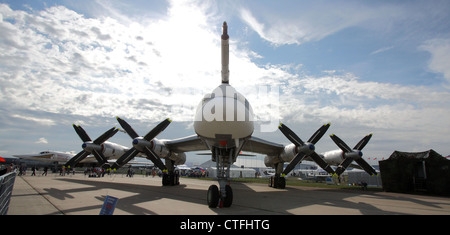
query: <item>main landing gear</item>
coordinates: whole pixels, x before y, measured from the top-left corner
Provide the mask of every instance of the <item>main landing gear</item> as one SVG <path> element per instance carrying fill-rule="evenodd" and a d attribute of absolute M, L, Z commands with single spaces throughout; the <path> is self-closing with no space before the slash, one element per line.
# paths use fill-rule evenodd
<path fill-rule="evenodd" d="M 170 160 L 171 159 L 166 159 L 166 164 L 165 164 L 167 169 L 165 170 L 163 170 L 162 179 L 162 185 L 165 186 L 175 186 L 180 184 L 179 181 L 179 171 L 174 169 L 176 168 L 174 166 L 174 161 Z"/>
<path fill-rule="evenodd" d="M 225 149 L 213 148 L 212 153 L 212 160 L 216 162 L 216 167 L 217 179 L 219 183 L 219 187 L 216 185 L 211 185 L 208 190 L 207 197 L 207 202 L 209 207 L 212 208 L 219 206 L 220 208 L 225 207 L 231 207 L 233 200 L 233 193 L 232 189 L 230 185 L 230 168 L 233 162 L 234 149 Z"/>
<path fill-rule="evenodd" d="M 285 189 L 286 185 L 286 180 L 282 173 L 283 169 L 283 163 L 279 163 L 275 165 L 275 172 L 276 170 L 275 176 L 270 177 L 269 186 L 270 187 L 282 189 Z"/>
<path fill-rule="evenodd" d="M 269 186 L 270 187 L 282 189 L 285 189 L 286 185 L 286 181 L 285 177 L 280 176 L 275 175 L 277 176 L 270 177 Z"/>

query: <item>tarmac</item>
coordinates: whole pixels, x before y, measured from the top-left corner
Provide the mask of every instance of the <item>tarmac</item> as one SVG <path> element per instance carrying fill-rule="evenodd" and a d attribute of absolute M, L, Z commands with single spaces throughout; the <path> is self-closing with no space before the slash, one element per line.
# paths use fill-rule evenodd
<path fill-rule="evenodd" d="M 450 198 L 444 197 L 352 190 L 313 188 L 315 187 L 288 186 L 284 189 L 277 189 L 271 188 L 264 184 L 231 182 L 234 196 L 233 205 L 229 208 L 209 208 L 206 203 L 207 187 L 218 182 L 186 178 L 180 178 L 180 186 L 161 186 L 161 178 L 149 176 L 135 175 L 132 179 L 122 175 L 107 176 L 100 178 L 90 178 L 82 174 L 61 176 L 49 173 L 48 176 L 17 176 L 13 190 L 9 208 L 8 215 L 98 215 L 107 195 L 118 198 L 113 215 L 265 215 L 359 215 L 363 214 L 374 215 L 410 214 L 419 215 L 450 215 Z"/>

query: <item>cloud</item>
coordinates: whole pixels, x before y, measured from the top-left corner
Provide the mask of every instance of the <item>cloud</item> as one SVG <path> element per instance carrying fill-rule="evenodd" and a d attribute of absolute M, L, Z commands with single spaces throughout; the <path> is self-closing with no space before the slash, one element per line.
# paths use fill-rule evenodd
<path fill-rule="evenodd" d="M 434 39 L 428 40 L 421 45 L 418 49 L 424 50 L 430 53 L 431 57 L 428 63 L 428 66 L 431 71 L 435 73 L 439 73 L 443 75 L 448 84 L 450 82 L 450 40 L 446 38 L 445 39 L 441 38 Z M 446 85 L 450 88 L 450 84 Z"/>
<path fill-rule="evenodd" d="M 34 143 L 41 144 L 48 144 L 48 140 L 46 138 L 42 137 L 43 138 L 39 138 L 39 140 Z"/>
<path fill-rule="evenodd" d="M 292 44 L 300 44 L 311 41 L 317 41 L 336 33 L 344 29 L 357 26 L 375 28 L 384 23 L 391 25 L 390 21 L 403 17 L 403 9 L 394 5 L 374 5 L 351 1 L 345 2 L 330 2 L 316 3 L 304 2 L 300 4 L 295 4 L 289 3 L 290 7 L 286 7 L 286 4 L 266 4 L 259 6 L 252 5 L 247 7 L 243 7 L 240 11 L 240 16 L 243 21 L 263 38 L 275 45 Z M 378 13 L 383 12 L 383 14 Z"/>
<path fill-rule="evenodd" d="M 4 39 L 0 42 L 1 86 L 0 102 L 17 108 L 46 111 L 54 113 L 85 115 L 114 116 L 118 115 L 126 117 L 157 119 L 176 114 L 165 110 L 178 100 L 174 93 L 181 96 L 194 93 L 199 94 L 195 90 L 211 89 L 218 80 L 211 77 L 219 68 L 220 64 L 211 58 L 211 53 L 218 59 L 218 45 L 211 31 L 206 30 L 204 14 L 199 14 L 200 8 L 191 8 L 185 13 L 186 5 L 173 3 L 169 13 L 172 17 L 165 21 L 136 23 L 129 21 L 122 23 L 110 17 L 94 18 L 87 18 L 80 14 L 61 6 L 47 8 L 39 12 L 14 11 L 5 4 L 0 4 L 0 11 L 3 17 L 0 23 Z M 200 98 L 193 102 L 191 97 L 180 102 L 192 110 Z M 138 106 L 129 104 L 148 103 L 149 97 L 152 101 L 165 100 L 164 104 Z M 193 84 L 204 84 L 201 88 Z"/>
<path fill-rule="evenodd" d="M 47 126 L 51 126 L 55 125 L 55 121 L 51 119 L 45 118 L 38 118 L 30 116 L 25 116 L 17 114 L 12 114 L 11 117 L 16 118 L 17 118 L 30 121 L 35 122 L 41 125 Z"/>
<path fill-rule="evenodd" d="M 370 55 L 374 55 L 388 51 L 394 48 L 394 46 L 389 46 L 387 47 L 383 47 L 374 51 L 370 53 Z"/>

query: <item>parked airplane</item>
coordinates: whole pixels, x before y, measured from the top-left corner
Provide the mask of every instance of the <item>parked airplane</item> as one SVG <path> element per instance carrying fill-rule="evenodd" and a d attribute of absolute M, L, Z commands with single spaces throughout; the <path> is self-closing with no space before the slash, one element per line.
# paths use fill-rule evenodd
<path fill-rule="evenodd" d="M 43 151 L 38 154 L 33 154 L 15 155 L 12 156 L 22 159 L 34 160 L 38 161 L 47 162 L 51 162 L 60 164 L 61 163 L 65 163 L 71 159 L 74 155 L 74 154 L 64 152 L 54 151 Z"/>
<path fill-rule="evenodd" d="M 175 165 L 183 165 L 186 160 L 185 152 L 207 150 L 211 152 L 212 161 L 216 163 L 216 173 L 219 185 L 211 185 L 208 190 L 207 197 L 207 202 L 210 207 L 222 206 L 227 207 L 231 206 L 233 199 L 233 192 L 229 183 L 230 177 L 230 168 L 242 151 L 262 154 L 266 155 L 265 162 L 266 166 L 275 168 L 275 175 L 272 180 L 274 188 L 285 188 L 285 177 L 301 160 L 312 160 L 327 172 L 331 174 L 335 173 L 329 164 L 337 162 L 340 166 L 337 171 L 340 175 L 353 160 L 369 169 L 363 162 L 361 151 L 371 137 L 366 137 L 352 150 L 342 141 L 337 141 L 337 135 L 332 138 L 342 150 L 320 155 L 316 153 L 314 144 L 316 144 L 329 128 L 330 124 L 322 125 L 311 137 L 307 142 L 302 141 L 297 135 L 284 124 L 280 124 L 279 130 L 293 143 L 285 146 L 281 144 L 271 142 L 252 136 L 254 130 L 253 113 L 251 105 L 245 97 L 229 84 L 229 38 L 227 25 L 224 21 L 221 39 L 222 83 L 209 94 L 206 94 L 197 107 L 194 123 L 195 135 L 173 140 L 162 140 L 155 138 L 171 123 L 171 119 L 164 120 L 144 136 L 140 136 L 125 120 L 117 117 L 119 123 L 132 139 L 132 148 L 128 150 L 112 165 L 114 169 L 122 166 L 139 154 L 143 154 L 165 173 L 163 177 L 163 185 L 179 185 L 178 178 L 175 169 Z M 93 142 L 89 139 L 84 137 L 80 128 L 77 132 L 85 143 L 83 151 L 77 155 L 84 156 L 92 152 L 101 164 L 105 164 L 105 159 L 100 153 L 102 142 L 112 136 L 115 131 L 113 128 Z M 283 170 L 284 162 L 290 162 L 288 166 Z M 165 164 L 160 160 L 165 158 Z"/>

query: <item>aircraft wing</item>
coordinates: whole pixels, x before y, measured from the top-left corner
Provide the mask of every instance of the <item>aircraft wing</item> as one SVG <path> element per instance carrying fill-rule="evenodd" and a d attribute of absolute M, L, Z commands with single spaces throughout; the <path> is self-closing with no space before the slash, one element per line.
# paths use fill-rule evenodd
<path fill-rule="evenodd" d="M 165 145 L 172 151 L 177 152 L 188 152 L 195 151 L 210 150 L 204 141 L 200 137 L 196 135 L 190 136 L 178 139 L 165 141 Z M 284 147 L 283 145 L 264 140 L 256 137 L 250 137 L 243 146 L 242 151 L 244 151 L 274 156 L 275 155 L 279 155 L 283 151 Z"/>
<path fill-rule="evenodd" d="M 172 140 L 170 140 L 164 141 L 165 144 L 171 151 L 176 152 L 189 152 L 193 151 L 210 150 L 200 137 L 196 135 L 191 135 L 193 136 L 188 136 L 183 138 Z"/>
<path fill-rule="evenodd" d="M 283 145 L 264 140 L 256 137 L 251 136 L 248 140 L 247 140 L 242 149 L 242 151 L 244 151 L 256 153 L 263 154 L 271 156 L 277 156 L 283 151 L 284 147 Z"/>

